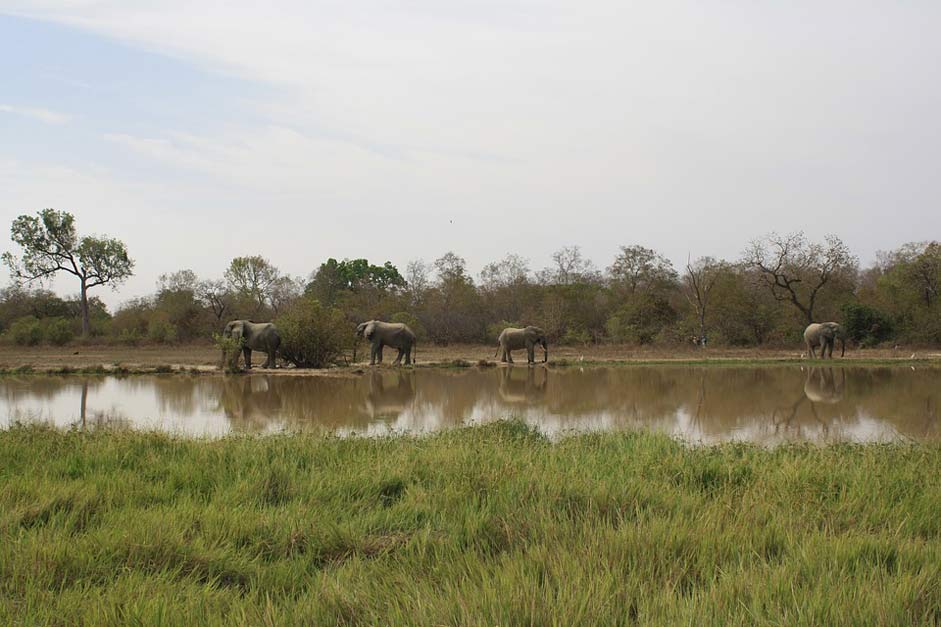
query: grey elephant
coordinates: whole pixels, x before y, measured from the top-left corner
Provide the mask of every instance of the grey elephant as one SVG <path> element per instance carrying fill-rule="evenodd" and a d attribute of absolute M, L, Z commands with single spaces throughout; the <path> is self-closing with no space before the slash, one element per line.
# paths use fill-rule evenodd
<path fill-rule="evenodd" d="M 835 322 L 826 322 L 822 323 L 812 323 L 805 329 L 804 338 L 807 348 L 809 356 L 816 357 L 816 348 L 820 347 L 820 359 L 832 358 L 832 354 L 835 342 L 838 338 L 841 342 L 841 357 L 845 356 L 845 341 L 846 335 L 844 330 L 840 324 Z"/>
<path fill-rule="evenodd" d="M 245 362 L 246 369 L 251 369 L 251 355 L 253 350 L 262 351 L 267 354 L 267 358 L 262 368 L 276 368 L 276 354 L 281 342 L 281 337 L 274 323 L 257 323 L 247 320 L 234 320 L 227 323 L 223 333 L 223 337 L 234 339 L 240 346 Z M 238 355 L 236 355 L 235 364 L 238 364 Z M 223 362 L 227 356 L 223 351 Z"/>
<path fill-rule="evenodd" d="M 523 348 L 527 349 L 527 360 L 530 365 L 535 363 L 534 349 L 538 345 L 542 345 L 544 352 L 544 362 L 548 361 L 548 348 L 546 334 L 540 327 L 528 326 L 524 328 L 505 328 L 498 337 L 499 346 L 495 358 L 499 353 L 501 362 L 514 363 L 510 352 Z"/>
<path fill-rule="evenodd" d="M 384 346 L 389 346 L 398 350 L 398 354 L 392 365 L 400 364 L 404 355 L 406 365 L 412 365 L 412 352 L 416 343 L 416 335 L 405 323 L 391 323 L 375 320 L 371 320 L 360 324 L 356 327 L 356 335 L 364 337 L 371 344 L 370 365 L 375 365 L 383 360 L 382 351 Z"/>

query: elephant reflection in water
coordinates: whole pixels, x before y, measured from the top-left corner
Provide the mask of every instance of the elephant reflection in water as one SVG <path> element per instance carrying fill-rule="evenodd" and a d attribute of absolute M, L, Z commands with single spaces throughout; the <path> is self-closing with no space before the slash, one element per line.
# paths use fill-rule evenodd
<path fill-rule="evenodd" d="M 833 368 L 810 367 L 804 385 L 804 394 L 813 403 L 836 404 L 843 399 L 845 390 L 846 378 L 845 370 L 841 368 L 839 380 L 838 380 Z"/>
<path fill-rule="evenodd" d="M 365 399 L 366 411 L 372 418 L 381 417 L 387 417 L 396 418 L 410 407 L 413 403 L 416 395 L 415 378 L 414 372 L 399 370 L 387 373 L 380 370 L 371 370 L 369 380 L 369 390 Z"/>
<path fill-rule="evenodd" d="M 799 398 L 786 410 L 782 412 L 783 420 L 777 420 L 777 410 L 772 414 L 776 432 L 783 424 L 787 428 L 792 427 L 799 409 L 805 401 L 809 401 L 810 412 L 815 421 L 820 425 L 825 433 L 829 433 L 829 428 L 833 417 L 821 418 L 818 412 L 817 404 L 834 405 L 842 401 L 844 397 L 846 381 L 845 370 L 840 369 L 840 377 L 835 376 L 834 368 L 810 367 L 807 371 L 802 392 Z"/>
<path fill-rule="evenodd" d="M 532 404 L 542 400 L 545 396 L 547 390 L 548 376 L 548 369 L 544 366 L 524 369 L 506 368 L 500 370 L 499 394 L 502 400 L 509 404 Z M 540 375 L 536 376 L 536 371 L 541 371 Z"/>
<path fill-rule="evenodd" d="M 260 431 L 265 429 L 273 422 L 281 418 L 282 398 L 276 387 L 272 376 L 247 376 L 243 377 L 225 377 L 219 401 L 220 406 L 234 430 Z"/>

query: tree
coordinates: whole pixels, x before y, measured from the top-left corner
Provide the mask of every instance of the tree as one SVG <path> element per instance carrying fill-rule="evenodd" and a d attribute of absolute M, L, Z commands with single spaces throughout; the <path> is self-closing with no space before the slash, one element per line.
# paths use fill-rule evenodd
<path fill-rule="evenodd" d="M 202 280 L 196 286 L 196 297 L 207 307 L 211 310 L 217 321 L 221 321 L 225 313 L 230 307 L 231 295 L 224 280 Z"/>
<path fill-rule="evenodd" d="M 677 274 L 670 261 L 652 249 L 637 245 L 620 247 L 620 252 L 608 270 L 611 283 L 613 288 L 629 297 L 633 297 L 639 292 L 663 292 L 675 285 Z"/>
<path fill-rule="evenodd" d="M 706 343 L 706 318 L 709 301 L 723 265 L 711 257 L 703 257 L 694 262 L 688 261 L 683 278 L 684 295 L 696 313 L 699 324 L 699 344 L 704 347 Z"/>
<path fill-rule="evenodd" d="M 424 261 L 419 259 L 409 261 L 406 267 L 406 293 L 409 301 L 413 307 L 419 307 L 424 301 L 424 296 L 430 285 L 430 266 Z"/>
<path fill-rule="evenodd" d="M 365 259 L 359 259 L 338 261 L 331 257 L 317 269 L 305 289 L 305 293 L 316 298 L 326 305 L 332 305 L 346 292 L 356 293 L 373 292 L 376 300 L 387 294 L 405 287 L 406 282 L 394 265 L 389 260 L 380 266 L 371 264 Z"/>
<path fill-rule="evenodd" d="M 49 279 L 59 272 L 71 274 L 79 278 L 83 336 L 88 336 L 90 329 L 88 297 L 88 290 L 101 285 L 109 285 L 114 289 L 132 275 L 134 263 L 128 256 L 125 244 L 118 239 L 89 236 L 79 239 L 76 233 L 74 218 L 69 212 L 44 209 L 35 216 L 21 215 L 12 222 L 11 239 L 24 250 L 22 257 L 18 258 L 9 252 L 4 253 L 3 259 L 16 281 L 41 282 Z"/>
<path fill-rule="evenodd" d="M 260 256 L 251 256 L 237 257 L 233 259 L 224 274 L 226 280 L 231 288 L 240 296 L 254 303 L 254 314 L 259 314 L 269 303 L 273 290 L 281 277 L 280 271 L 266 259 Z"/>
<path fill-rule="evenodd" d="M 553 253 L 552 258 L 554 265 L 539 272 L 539 281 L 544 284 L 567 285 L 586 282 L 594 282 L 597 278 L 597 273 L 590 259 L 583 257 L 579 246 L 566 246 Z"/>
<path fill-rule="evenodd" d="M 765 285 L 777 301 L 790 303 L 801 312 L 807 324 L 813 323 L 815 310 L 821 290 L 840 276 L 855 273 L 856 261 L 845 244 L 835 235 L 826 236 L 824 244 L 810 243 L 801 231 L 784 236 L 773 233 L 752 242 L 744 254 L 744 263 L 758 271 Z"/>
<path fill-rule="evenodd" d="M 481 272 L 481 285 L 485 290 L 494 291 L 501 288 L 507 288 L 527 283 L 529 279 L 529 261 L 516 254 L 508 253 L 502 260 L 486 264 Z"/>

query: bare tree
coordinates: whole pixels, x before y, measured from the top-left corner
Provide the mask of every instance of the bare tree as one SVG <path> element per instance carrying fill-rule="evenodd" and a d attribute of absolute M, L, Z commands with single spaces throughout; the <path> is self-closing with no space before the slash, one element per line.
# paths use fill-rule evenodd
<path fill-rule="evenodd" d="M 759 271 L 762 280 L 776 300 L 789 302 L 802 313 L 808 324 L 814 321 L 814 311 L 820 291 L 840 274 L 854 272 L 857 262 L 845 244 L 836 235 L 828 235 L 823 244 L 809 242 L 801 231 L 784 236 L 772 233 L 751 243 L 744 253 L 744 264 Z"/>
<path fill-rule="evenodd" d="M 711 293 L 719 276 L 719 271 L 722 267 L 722 263 L 711 257 L 703 257 L 693 262 L 688 259 L 683 277 L 683 288 L 684 295 L 696 312 L 699 324 L 699 346 L 705 346 L 707 337 L 706 326 L 706 317 Z"/>
<path fill-rule="evenodd" d="M 237 293 L 253 301 L 255 305 L 255 313 L 261 312 L 270 301 L 282 278 L 280 271 L 266 259 L 260 256 L 234 257 L 224 275 L 226 280 L 231 288 Z"/>
<path fill-rule="evenodd" d="M 205 280 L 199 282 L 196 287 L 196 297 L 209 307 L 218 321 L 221 321 L 225 313 L 230 307 L 230 298 L 231 294 L 228 289 L 224 280 Z"/>
<path fill-rule="evenodd" d="M 499 261 L 488 263 L 481 272 L 481 284 L 484 289 L 491 290 L 527 283 L 529 276 L 529 261 L 516 254 L 509 253 Z"/>
<path fill-rule="evenodd" d="M 430 280 L 429 276 L 431 271 L 429 266 L 423 259 L 413 260 L 408 262 L 406 268 L 406 286 L 405 290 L 412 305 L 417 306 L 423 302 L 424 295 L 430 285 Z"/>
<path fill-rule="evenodd" d="M 576 245 L 563 247 L 552 254 L 552 259 L 555 266 L 544 269 L 538 273 L 538 279 L 545 284 L 569 285 L 582 282 L 590 282 L 596 280 L 598 275 L 591 260 L 583 257 L 580 247 Z"/>

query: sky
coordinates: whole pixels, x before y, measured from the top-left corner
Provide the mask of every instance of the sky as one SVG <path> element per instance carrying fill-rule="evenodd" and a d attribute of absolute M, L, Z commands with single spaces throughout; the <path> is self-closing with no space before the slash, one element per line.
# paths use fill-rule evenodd
<path fill-rule="evenodd" d="M 905 242 L 941 238 L 941 36 L 941 3 L 929 1 L 686 1 L 386 0 L 193 2 L 189 0 L 0 0 L 0 228 L 6 229 L 16 216 L 51 207 L 75 214 L 80 232 L 122 238 L 136 262 L 135 274 L 118 292 L 97 291 L 110 306 L 153 292 L 158 275 L 188 267 L 204 278 L 219 278 L 233 256 L 261 254 L 288 274 L 306 276 L 328 257 L 391 261 L 403 270 L 411 259 L 433 260 L 451 249 L 465 258 L 475 277 L 484 264 L 512 252 L 529 259 L 533 271 L 549 265 L 553 250 L 576 244 L 600 269 L 609 265 L 622 244 L 654 247 L 681 267 L 690 255 L 737 259 L 749 241 L 771 231 L 804 231 L 814 240 L 835 232 L 864 263 Z M 76 292 L 75 283 L 62 277 L 53 286 L 62 295 Z M 4 236 L 0 251 L 14 249 Z"/>

